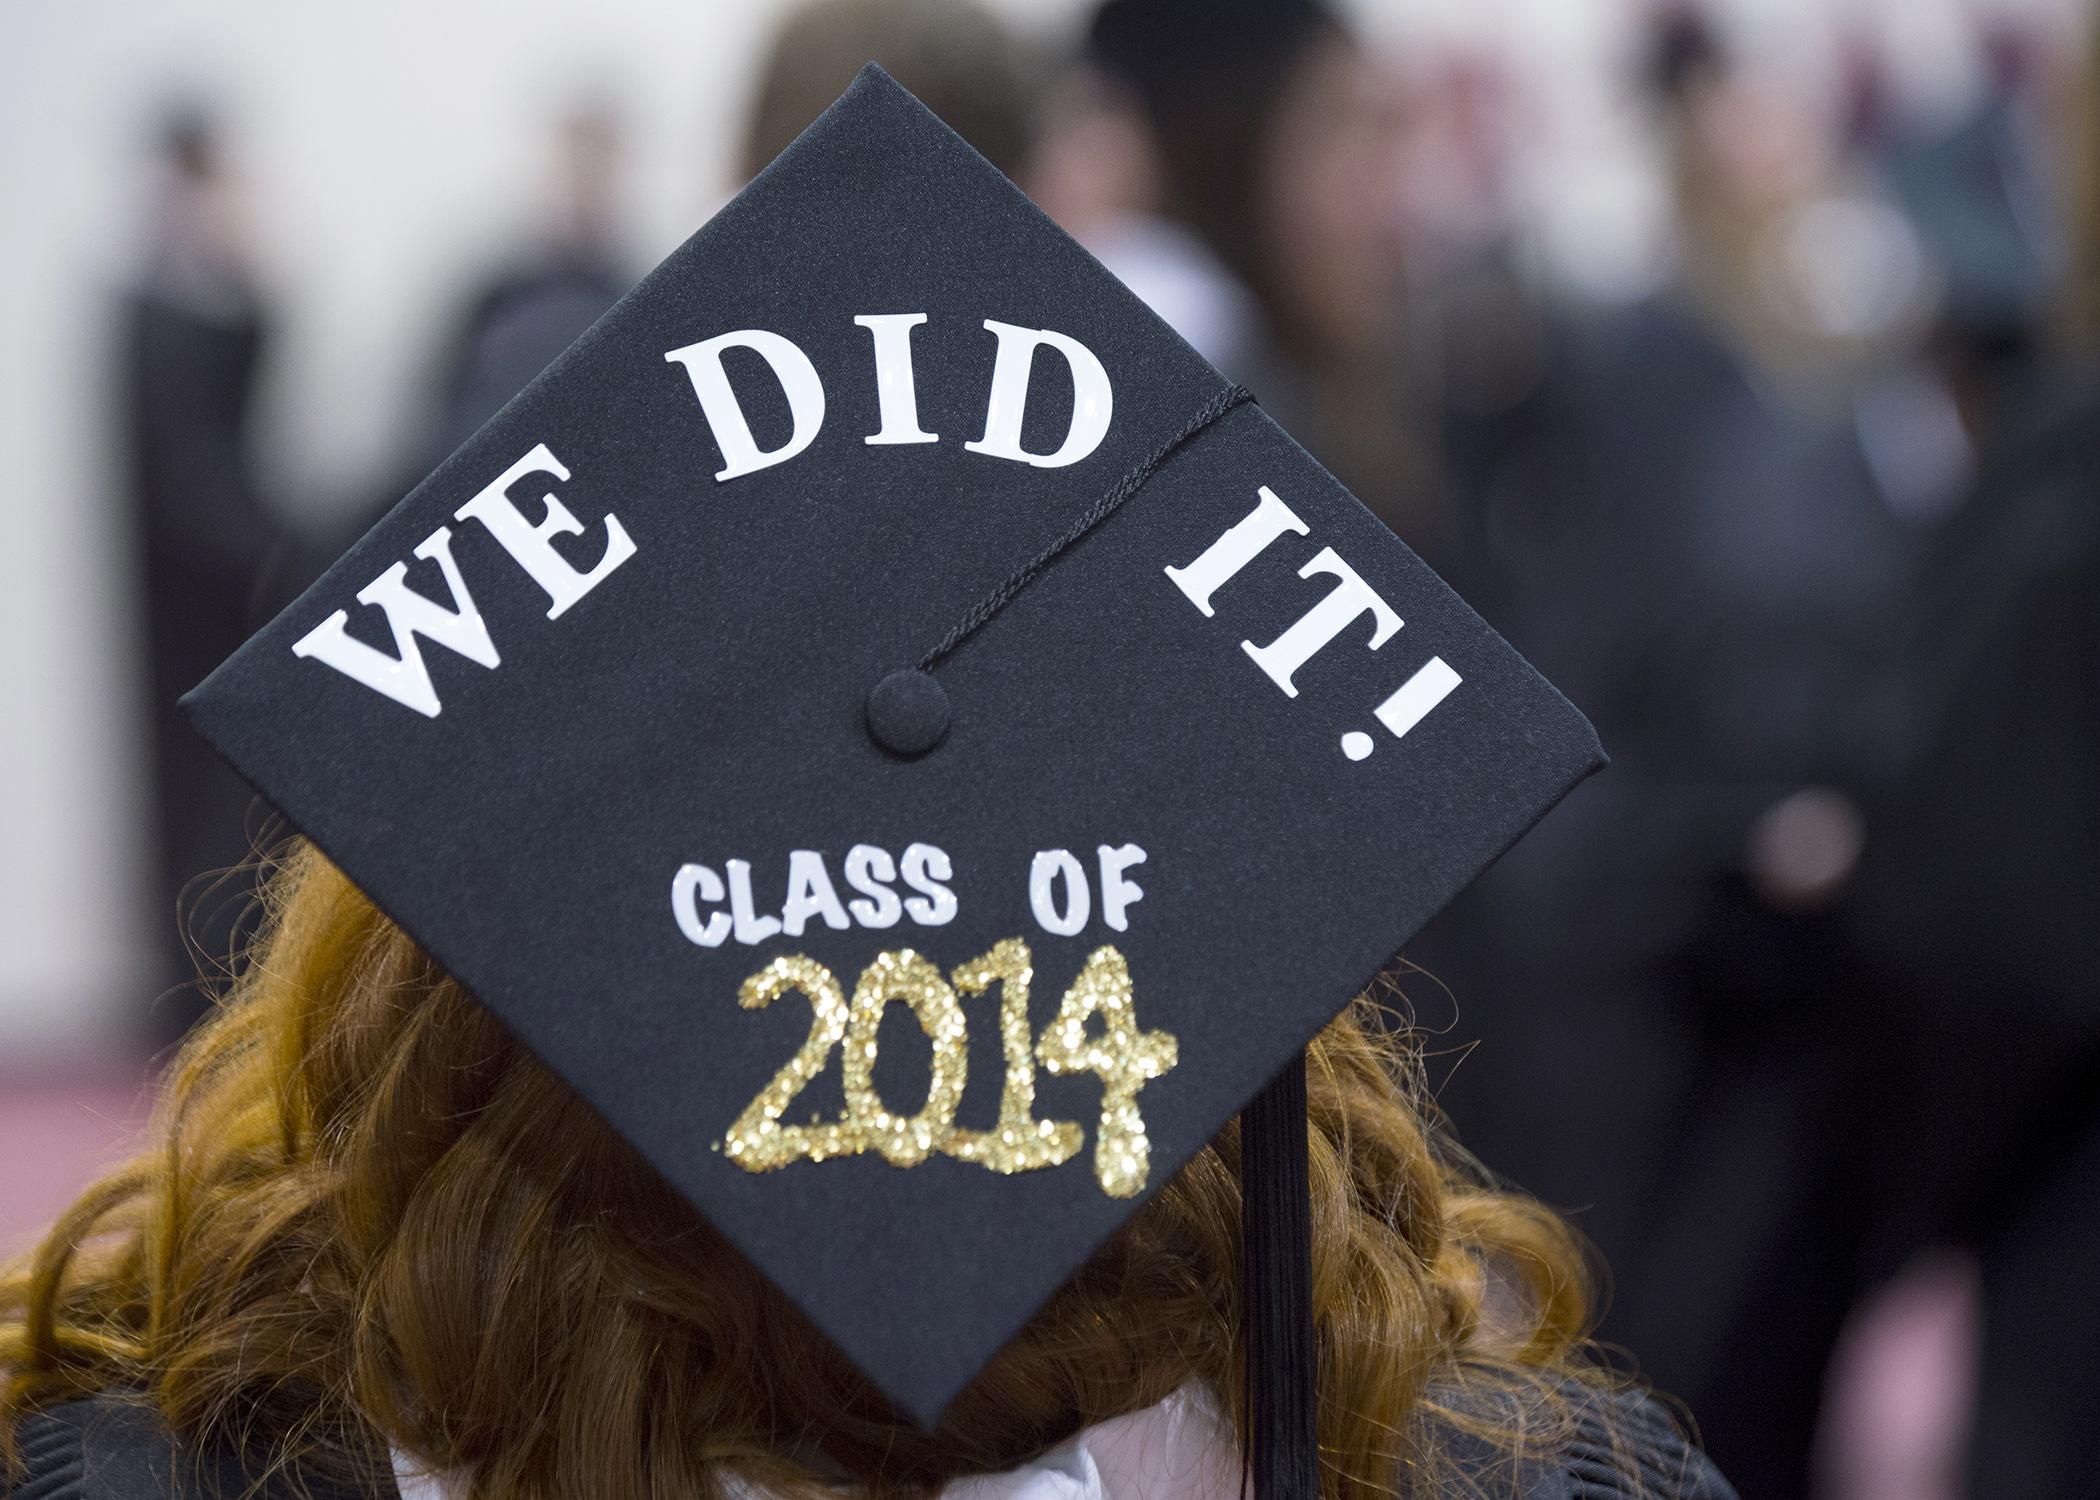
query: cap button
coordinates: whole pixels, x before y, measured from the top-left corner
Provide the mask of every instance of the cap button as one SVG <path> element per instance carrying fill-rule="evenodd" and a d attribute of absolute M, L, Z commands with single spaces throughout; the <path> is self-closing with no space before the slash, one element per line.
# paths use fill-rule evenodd
<path fill-rule="evenodd" d="M 929 672 L 916 669 L 900 669 L 882 678 L 870 692 L 864 709 L 871 738 L 888 751 L 906 757 L 923 754 L 940 743 L 950 726 L 951 708 L 947 692 Z"/>

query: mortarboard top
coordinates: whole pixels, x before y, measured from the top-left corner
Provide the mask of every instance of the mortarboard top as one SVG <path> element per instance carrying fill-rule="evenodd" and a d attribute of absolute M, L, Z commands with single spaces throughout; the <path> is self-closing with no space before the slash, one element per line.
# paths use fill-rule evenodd
<path fill-rule="evenodd" d="M 795 144 L 387 516 L 303 596 L 184 701 L 197 726 L 269 800 L 634 1145 L 913 1417 L 928 1424 L 1045 1299 L 1477 873 L 1602 759 L 1588 723 L 1282 431 L 901 88 L 872 66 Z"/>

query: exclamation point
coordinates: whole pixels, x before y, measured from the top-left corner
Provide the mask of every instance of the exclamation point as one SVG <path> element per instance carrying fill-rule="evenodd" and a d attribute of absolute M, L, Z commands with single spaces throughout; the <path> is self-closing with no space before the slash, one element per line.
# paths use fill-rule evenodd
<path fill-rule="evenodd" d="M 1404 737 L 1463 680 L 1441 657 L 1433 657 L 1374 710 L 1374 716 L 1397 738 Z M 1350 761 L 1361 761 L 1370 756 L 1377 746 L 1373 736 L 1360 730 L 1351 730 L 1341 737 L 1341 750 Z"/>

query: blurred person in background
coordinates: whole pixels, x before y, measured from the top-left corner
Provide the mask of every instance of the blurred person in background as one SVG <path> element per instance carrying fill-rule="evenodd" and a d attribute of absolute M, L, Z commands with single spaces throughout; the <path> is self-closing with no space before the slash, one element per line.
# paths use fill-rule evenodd
<path fill-rule="evenodd" d="M 1246 367 L 1257 355 L 1258 314 L 1248 290 L 1190 228 L 1161 212 L 1164 162 L 1144 112 L 1129 90 L 1092 67 L 1077 65 L 1065 69 L 1047 91 L 1038 140 L 1020 183 L 1034 200 L 1213 365 L 1224 371 Z"/>
<path fill-rule="evenodd" d="M 866 62 L 878 63 L 1003 173 L 1018 177 L 1033 146 L 1040 89 L 1036 65 L 1020 42 L 986 9 L 972 0 L 813 0 L 790 11 L 761 62 L 740 150 L 741 179 L 748 179 L 766 166 L 843 91 Z"/>
<path fill-rule="evenodd" d="M 363 476 L 343 503 L 320 507 L 322 517 L 302 530 L 273 607 L 284 605 L 597 321 L 637 280 L 622 241 L 628 146 L 621 115 L 608 96 L 582 93 L 552 121 L 536 226 L 496 253 L 453 304 L 413 402 L 419 414 L 394 456 L 376 476 Z"/>
<path fill-rule="evenodd" d="M 426 449 L 409 466 L 418 478 L 456 448 L 611 307 L 636 279 L 621 246 L 620 215 L 626 149 L 620 119 L 608 101 L 587 99 L 557 122 L 541 233 L 502 261 L 466 298 L 439 358 L 433 429 Z"/>
<path fill-rule="evenodd" d="M 1414 352 L 1411 367 L 1434 429 L 1444 507 L 1455 539 L 1447 541 L 1447 566 L 1466 578 L 1479 562 L 1479 528 L 1466 513 L 1479 496 L 1481 479 L 1501 462 L 1509 421 L 1538 390 L 1546 373 L 1555 309 L 1543 280 L 1520 186 L 1520 132 L 1535 127 L 1530 99 L 1504 60 L 1483 48 L 1423 58 L 1411 70 L 1402 190 L 1403 227 L 1410 281 L 1405 337 Z"/>
<path fill-rule="evenodd" d="M 1805 1486 L 1820 1364 L 1849 1301 L 1850 1280 L 1829 1276 L 1816 1237 L 1847 1165 L 1828 1152 L 1805 1171 L 1827 1130 L 1867 1107 L 1866 1032 L 1828 907 L 1857 854 L 1853 719 L 1875 720 L 1884 697 L 1871 690 L 1903 620 L 1903 575 L 1835 405 L 1811 418 L 1773 389 L 1793 374 L 1746 337 L 1765 315 L 1722 299 L 1748 278 L 1708 271 L 1767 214 L 1776 222 L 1816 177 L 1813 153 L 1775 143 L 1769 160 L 1738 142 L 1749 93 L 1702 31 L 1670 31 L 1654 64 L 1660 114 L 1684 158 L 1684 272 L 1672 294 L 1542 347 L 1544 319 L 1523 286 L 1491 111 L 1499 104 L 1492 75 L 1460 74 L 1411 119 L 1336 14 L 1315 1 L 1230 6 L 1111 0 L 1094 15 L 1078 125 L 1055 119 L 1041 159 L 1047 205 L 1126 277 L 1132 218 L 1162 218 L 1196 243 L 1177 250 L 1182 288 L 1225 280 L 1251 316 L 1242 327 L 1217 317 L 1187 329 L 1307 440 L 1309 447 L 1440 568 L 1466 576 L 1493 623 L 1552 662 L 1619 758 L 1429 932 L 1414 955 L 1449 983 L 1488 1046 L 1455 1074 L 1472 1144 L 1551 1201 L 1588 1207 L 1583 1223 L 1641 1296 L 1622 1298 L 1612 1337 L 1633 1339 L 1653 1376 L 1735 1444 L 1751 1494 Z M 1828 1007 L 1842 1040 L 1805 1055 L 1789 1041 Z M 1172 320 L 1207 304 L 1187 295 L 1153 304 Z M 1083 164 L 1109 162 L 1107 187 L 1089 199 Z M 1470 403 L 1462 431 L 1437 406 L 1461 396 Z M 1425 191 L 1420 168 L 1432 161 L 1455 179 Z M 1476 148 L 1462 161 L 1438 160 L 1433 141 Z"/>
<path fill-rule="evenodd" d="M 1404 116 L 1396 80 L 1365 51 L 1337 8 L 1321 0 L 1107 0 L 1088 23 L 1078 90 L 1091 95 L 1092 108 L 1052 122 L 1099 138 L 1119 129 L 1132 193 L 1116 215 L 1073 216 L 1070 172 L 1048 172 L 1075 154 L 1052 138 L 1045 151 L 1045 205 L 1226 372 L 1242 382 L 1336 474 L 1431 562 L 1444 567 L 1451 528 L 1441 503 L 1433 434 L 1408 365 L 1400 187 Z"/>
<path fill-rule="evenodd" d="M 1442 1096 L 1469 1125 L 1471 1145 L 1549 1201 L 1571 1206 L 1623 1283 L 1603 1332 L 1641 1351 L 1644 1372 L 1699 1411 L 1706 1440 L 1749 1495 L 1806 1493 L 1825 1362 L 1880 1245 L 1883 1122 L 1901 1095 L 1888 1055 L 1905 1019 L 1852 937 L 1851 890 L 1875 805 L 1916 749 L 1905 658 L 1917 541 L 1879 496 L 1851 423 L 1852 393 L 1914 336 L 1923 281 L 1909 235 L 1843 150 L 1835 122 L 1768 86 L 1693 12 L 1666 11 L 1647 35 L 1644 84 L 1674 183 L 1674 271 L 1660 292 L 1624 308 L 1550 310 L 1542 371 L 1519 401 L 1471 415 L 1452 470 L 1476 603 L 1589 713 L 1616 759 L 1612 772 L 1580 790 L 1419 941 L 1412 955 L 1456 991 L 1471 1051 Z"/>
<path fill-rule="evenodd" d="M 1854 1293 L 1866 1224 L 1845 1194 L 1869 1167 L 1853 1125 L 1876 1112 L 1878 998 L 1843 936 L 1842 896 L 1863 839 L 1862 799 L 1902 761 L 1907 723 L 1892 666 L 1908 614 L 1905 542 L 1874 495 L 1847 421 L 1846 380 L 1902 334 L 1916 273 L 1901 223 L 1844 187 L 1825 140 L 1740 68 L 1696 18 L 1672 15 L 1654 36 L 1648 79 L 1677 184 L 1679 273 L 1665 293 L 1620 313 L 1546 310 L 1527 281 L 1496 111 L 1512 104 L 1490 70 L 1454 68 L 1404 109 L 1333 12 L 1314 2 L 1218 7 L 1109 0 L 1087 32 L 1095 108 L 1081 116 L 1136 213 L 1164 216 L 1201 246 L 1188 280 L 1223 273 L 1254 313 L 1226 362 L 1413 546 L 1466 580 L 1492 622 L 1539 656 L 1596 721 L 1617 759 L 1420 939 L 1413 955 L 1454 990 L 1479 1048 L 1446 1086 L 1476 1148 L 1551 1201 L 1584 1207 L 1581 1222 L 1629 1284 L 1605 1332 L 1643 1350 L 1644 1372 L 1689 1401 L 1751 1494 L 1805 1490 L 1822 1366 Z M 1115 269 L 1125 243 L 1063 172 L 1049 201 L 1097 211 L 1070 226 Z M 1842 256 L 1815 254 L 1814 207 Z"/>
<path fill-rule="evenodd" d="M 1674 296 L 1785 402 L 1835 404 L 1915 342 L 1932 290 L 1914 228 L 1879 185 L 1880 164 L 1872 158 L 1874 120 L 1884 107 L 1867 50 L 1831 98 L 1805 93 L 1802 80 L 1747 66 L 1732 54 L 1718 29 L 1695 9 L 1668 10 L 1654 26 L 1648 59 L 1649 85 L 1661 113 L 1675 213 Z"/>
<path fill-rule="evenodd" d="M 263 619 L 257 595 L 281 542 L 282 528 L 258 487 L 252 460 L 252 400 L 268 346 L 269 318 L 255 281 L 243 183 L 227 163 L 217 123 L 204 108 L 186 103 L 168 113 L 160 132 L 158 197 L 141 273 L 119 308 L 116 352 L 117 417 L 125 458 L 141 652 L 147 671 L 146 724 L 151 766 L 152 930 L 163 943 L 151 1027 L 155 1040 L 171 1040 L 201 1013 L 207 1001 L 193 982 L 228 963 L 253 887 L 231 871 L 251 853 L 244 823 L 252 794 L 175 713 L 175 700 L 225 658 Z"/>
<path fill-rule="evenodd" d="M 1914 1038 L 1913 1086 L 1897 1119 L 1898 1232 L 1911 1246 L 1949 1240 L 1974 1252 L 1980 1273 L 1982 1346 L 1968 1467 L 1971 1494 L 2025 1500 L 2087 1493 L 2100 1401 L 2091 1373 L 2100 1315 L 2090 1276 L 2100 1261 L 2100 385 L 2096 385 L 2100 237 L 2100 33 L 2089 37 L 2087 67 L 2075 90 L 2061 192 L 2033 147 L 2044 139 L 2034 76 L 2011 37 L 1989 37 L 1995 87 L 1953 128 L 1901 144 L 1896 173 L 1939 255 L 1948 289 L 1923 363 L 1957 412 L 1972 459 L 1967 479 L 1931 532 L 1912 647 L 1923 689 L 1924 747 L 1881 811 L 1860 875 L 1862 940 L 1904 999 Z M 2066 222 L 2037 210 L 2051 199 L 2071 206 Z"/>

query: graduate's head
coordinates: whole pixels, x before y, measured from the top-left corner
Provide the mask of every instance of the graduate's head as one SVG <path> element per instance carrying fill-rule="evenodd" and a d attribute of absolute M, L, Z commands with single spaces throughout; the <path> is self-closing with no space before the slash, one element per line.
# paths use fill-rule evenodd
<path fill-rule="evenodd" d="M 1197 1155 L 1025 1327 L 928 1433 L 896 1413 L 819 1333 L 616 1135 L 327 861 L 299 846 L 267 885 L 268 926 L 216 1014 L 175 1059 L 149 1148 L 85 1195 L 35 1253 L 0 1280 L 0 1362 L 8 1417 L 34 1403 L 118 1387 L 143 1388 L 178 1425 L 369 1462 L 380 1443 L 474 1476 L 476 1500 L 619 1500 L 716 1494 L 724 1470 L 796 1494 L 843 1476 L 891 1491 L 1013 1465 L 1086 1423 L 1154 1403 L 1189 1381 L 1204 1382 L 1229 1410 L 1238 1389 L 1239 1178 L 1234 1127 Z M 1429 1402 L 1500 1386 L 1518 1399 L 1476 1407 L 1468 1425 L 1513 1444 L 1551 1433 L 1541 1416 L 1584 1328 L 1584 1275 L 1567 1231 L 1535 1204 L 1484 1187 L 1435 1128 L 1411 1037 L 1366 1005 L 1332 1023 L 1310 1049 L 1311 1174 L 1325 1494 L 1382 1497 L 1408 1464 L 1434 1464 Z"/>

